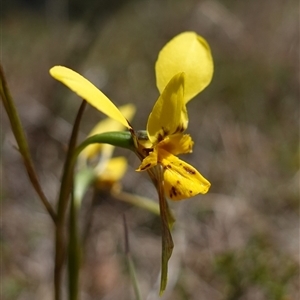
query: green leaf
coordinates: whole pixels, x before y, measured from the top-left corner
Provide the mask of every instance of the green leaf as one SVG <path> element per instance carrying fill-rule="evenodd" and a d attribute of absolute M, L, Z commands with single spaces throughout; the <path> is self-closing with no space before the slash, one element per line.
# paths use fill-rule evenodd
<path fill-rule="evenodd" d="M 93 169 L 88 167 L 86 167 L 77 172 L 75 176 L 74 189 L 74 200 L 76 207 L 80 208 L 81 204 L 81 203 L 86 192 L 91 185 L 95 180 L 96 176 Z"/>
<path fill-rule="evenodd" d="M 127 131 L 117 131 L 115 132 L 108 132 L 95 135 L 92 136 L 83 141 L 76 149 L 75 152 L 74 159 L 78 158 L 77 157 L 84 148 L 91 144 L 97 143 L 108 144 L 118 147 L 129 149 L 133 151 L 134 151 L 134 144 L 131 132 Z"/>
<path fill-rule="evenodd" d="M 160 293 L 160 297 L 166 289 L 168 278 L 168 262 L 172 254 L 174 246 L 173 240 L 171 234 L 170 229 L 174 222 L 174 218 L 168 206 L 167 201 L 165 195 L 163 183 L 163 171 L 161 166 L 157 173 L 158 176 L 157 181 L 157 188 L 159 196 L 160 213 L 161 217 L 162 227 L 162 259 L 161 274 Z"/>

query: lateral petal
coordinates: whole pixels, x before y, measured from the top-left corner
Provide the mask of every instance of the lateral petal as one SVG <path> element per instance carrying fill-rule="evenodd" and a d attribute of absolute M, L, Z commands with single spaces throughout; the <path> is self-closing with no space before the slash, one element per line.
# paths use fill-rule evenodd
<path fill-rule="evenodd" d="M 74 71 L 68 68 L 61 66 L 55 66 L 49 70 L 52 77 L 61 82 L 85 100 L 91 105 L 109 117 L 119 122 L 127 128 L 131 128 L 126 119 L 115 105 L 111 102 L 107 96 L 106 96 L 96 87 L 89 81 L 81 75 Z"/>

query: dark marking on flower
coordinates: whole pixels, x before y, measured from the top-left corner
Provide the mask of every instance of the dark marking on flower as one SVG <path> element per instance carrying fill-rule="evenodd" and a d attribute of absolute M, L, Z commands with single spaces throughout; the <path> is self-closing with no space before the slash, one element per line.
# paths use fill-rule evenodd
<path fill-rule="evenodd" d="M 194 192 L 191 190 L 189 190 L 189 193 L 192 194 Z"/>
<path fill-rule="evenodd" d="M 169 134 L 169 131 L 167 130 L 163 127 L 162 126 L 163 133 L 164 131 L 165 136 Z"/>
<path fill-rule="evenodd" d="M 177 195 L 177 191 L 175 187 L 173 186 L 171 189 L 173 194 L 176 196 Z"/>
<path fill-rule="evenodd" d="M 157 137 L 157 141 L 159 142 L 163 140 L 164 137 L 160 132 Z"/>
<path fill-rule="evenodd" d="M 164 166 L 164 169 L 172 169 L 172 165 L 168 164 L 169 165 Z"/>
<path fill-rule="evenodd" d="M 150 167 L 151 165 L 151 163 L 148 163 L 148 164 L 141 168 L 140 170 L 144 170 Z"/>
<path fill-rule="evenodd" d="M 184 130 L 183 124 L 179 124 L 181 125 L 178 125 L 175 131 L 177 133 L 178 132 L 182 133 L 185 129 Z"/>
<path fill-rule="evenodd" d="M 195 175 L 197 173 L 195 171 L 187 166 L 182 167 L 184 168 L 186 172 L 192 175 Z"/>
<path fill-rule="evenodd" d="M 153 149 L 151 148 L 145 148 L 142 150 L 143 152 L 147 157 L 152 151 L 153 153 Z"/>
<path fill-rule="evenodd" d="M 169 192 L 169 197 L 172 199 L 175 195 L 175 197 L 181 194 L 180 193 L 174 186 L 172 186 Z"/>
<path fill-rule="evenodd" d="M 181 183 L 178 179 L 177 181 L 177 185 L 180 185 Z"/>
<path fill-rule="evenodd" d="M 169 135 L 169 131 L 163 127 L 162 127 L 160 131 L 157 135 L 157 142 L 162 142 L 160 141 L 164 140 L 165 137 Z"/>

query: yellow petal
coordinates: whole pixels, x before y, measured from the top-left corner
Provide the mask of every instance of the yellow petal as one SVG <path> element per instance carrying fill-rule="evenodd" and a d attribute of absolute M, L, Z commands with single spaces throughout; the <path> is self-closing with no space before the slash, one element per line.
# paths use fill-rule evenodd
<path fill-rule="evenodd" d="M 193 32 L 184 32 L 173 38 L 170 42 L 166 44 L 160 52 L 155 66 L 157 86 L 161 94 L 172 77 L 179 72 L 186 72 L 185 93 L 185 102 L 187 102 L 203 90 L 211 81 L 213 73 L 213 60 L 211 54 L 210 48 L 205 39 Z"/>
<path fill-rule="evenodd" d="M 186 134 L 177 134 L 170 136 L 165 139 L 158 144 L 157 147 L 166 151 L 174 155 L 182 154 L 186 153 L 190 153 L 192 152 L 192 148 L 194 143 L 191 138 L 190 135 Z"/>
<path fill-rule="evenodd" d="M 89 136 L 106 132 L 116 131 L 120 131 L 124 129 L 124 125 L 117 121 L 113 119 L 107 118 L 97 124 L 88 135 Z M 134 105 L 132 104 L 125 104 L 127 105 L 120 106 L 118 109 L 121 113 L 126 119 L 126 120 L 131 121 L 135 113 L 136 109 Z"/>
<path fill-rule="evenodd" d="M 207 193 L 210 187 L 210 183 L 193 167 L 175 156 L 168 153 L 160 151 L 160 155 L 159 162 L 163 165 L 164 171 L 164 187 L 167 198 L 168 197 L 172 200 L 182 200 L 196 195 L 200 193 L 204 194 Z"/>
<path fill-rule="evenodd" d="M 114 146 L 107 144 L 91 144 L 84 149 L 80 154 L 80 158 L 88 159 L 92 159 L 101 152 L 102 155 L 110 158 L 113 152 Z M 120 123 L 115 120 L 110 118 L 106 118 L 98 123 L 91 131 L 88 136 L 92 136 L 101 133 L 115 131 L 119 131 L 123 130 L 124 126 Z M 118 108 L 124 117 L 130 122 L 136 110 L 134 104 L 128 104 L 122 106 Z"/>
<path fill-rule="evenodd" d="M 171 78 L 171 79 L 158 99 L 155 104 L 152 111 L 149 116 L 147 126 L 147 130 L 150 141 L 153 143 L 161 141 L 166 136 L 184 131 L 186 128 L 186 124 L 182 124 L 181 119 L 182 112 L 185 106 L 183 97 L 184 93 L 184 73 L 179 73 Z"/>
<path fill-rule="evenodd" d="M 158 154 L 157 153 L 156 149 L 153 150 L 153 151 L 149 153 L 149 155 L 144 158 L 141 164 L 137 170 L 135 171 L 143 171 L 153 167 L 157 165 Z"/>
<path fill-rule="evenodd" d="M 125 173 L 127 169 L 127 160 L 123 157 L 117 157 L 109 160 L 107 164 L 105 169 L 98 174 L 97 173 L 97 178 L 98 184 L 110 186 L 115 183 L 121 180 Z M 95 171 L 97 172 L 97 168 Z"/>
<path fill-rule="evenodd" d="M 56 66 L 52 68 L 51 67 L 50 72 L 51 76 L 64 84 L 94 107 L 111 118 L 119 122 L 124 126 L 128 128 L 131 128 L 126 119 L 114 104 L 97 88 L 89 81 L 79 74 L 72 70 L 68 68 L 61 66 Z"/>

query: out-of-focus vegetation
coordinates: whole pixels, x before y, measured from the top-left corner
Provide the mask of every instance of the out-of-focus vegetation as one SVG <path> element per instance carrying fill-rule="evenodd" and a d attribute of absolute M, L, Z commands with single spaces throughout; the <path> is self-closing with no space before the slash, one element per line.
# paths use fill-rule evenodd
<path fill-rule="evenodd" d="M 1 58 L 13 96 L 16 101 L 43 187 L 54 206 L 68 137 L 81 100 L 50 78 L 48 71 L 53 65 L 60 64 L 70 67 L 85 75 L 100 88 L 118 105 L 131 102 L 136 104 L 138 113 L 132 123 L 135 128 L 144 129 L 148 115 L 158 95 L 155 85 L 154 64 L 159 50 L 170 38 L 183 31 L 192 30 L 204 36 L 211 46 L 215 62 L 215 74 L 211 85 L 189 104 L 189 131 L 195 142 L 193 154 L 185 157 L 213 183 L 209 194 L 178 203 L 171 203 L 177 219 L 174 230 L 175 251 L 170 266 L 168 290 L 162 299 L 183 300 L 218 299 L 299 299 L 299 23 L 299 4 L 294 0 L 238 1 L 197 0 L 105 1 L 15 1 L 4 2 L 1 21 Z M 1 247 L 2 264 L 1 281 L 1 299 L 52 299 L 53 263 L 53 225 L 30 185 L 15 144 L 5 112 L 1 113 L 2 124 Z M 133 299 L 133 294 L 124 259 L 123 212 L 127 216 L 130 239 L 130 250 L 135 262 L 143 299 L 157 299 L 157 281 L 160 265 L 160 224 L 157 216 L 99 194 L 92 206 L 93 219 L 85 218 L 92 205 L 88 196 L 83 208 L 81 219 L 83 226 L 90 221 L 90 229 L 85 248 L 86 253 L 82 269 L 82 299 Z M 135 172 L 139 161 L 127 151 L 116 150 L 128 157 L 131 166 L 122 183 L 125 191 L 157 199 L 156 191 L 147 177 Z M 90 108 L 86 110 L 81 130 L 81 140 L 103 115 Z"/>

